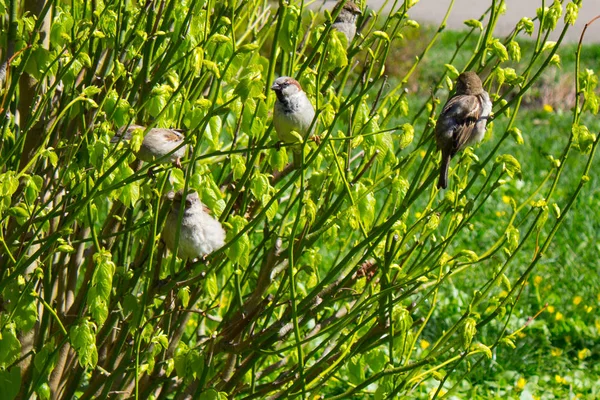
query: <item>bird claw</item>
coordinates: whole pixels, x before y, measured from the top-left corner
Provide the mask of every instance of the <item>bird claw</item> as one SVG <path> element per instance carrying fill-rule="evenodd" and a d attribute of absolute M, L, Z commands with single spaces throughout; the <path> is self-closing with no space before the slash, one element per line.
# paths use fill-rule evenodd
<path fill-rule="evenodd" d="M 148 177 L 153 181 L 154 181 L 156 177 L 154 172 L 154 168 L 153 167 L 149 167 L 147 173 Z"/>
<path fill-rule="evenodd" d="M 182 166 L 180 158 L 177 158 L 174 163 L 174 166 L 179 169 L 182 169 Z"/>
<path fill-rule="evenodd" d="M 321 136 L 317 135 L 312 135 L 310 138 L 310 140 L 314 142 L 318 145 L 320 145 L 322 140 Z"/>

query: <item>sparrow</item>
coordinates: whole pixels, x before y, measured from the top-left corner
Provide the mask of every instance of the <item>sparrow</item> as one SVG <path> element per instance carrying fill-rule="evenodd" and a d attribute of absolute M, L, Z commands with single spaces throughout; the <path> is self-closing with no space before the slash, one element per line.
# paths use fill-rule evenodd
<path fill-rule="evenodd" d="M 356 34 L 357 29 L 356 25 L 357 17 L 363 13 L 358 6 L 353 2 L 348 0 L 349 1 L 340 0 L 333 9 L 336 10 L 340 7 L 342 8 L 332 26 L 335 29 L 343 33 L 347 39 L 347 46 L 349 47 Z"/>
<path fill-rule="evenodd" d="M 486 128 L 486 124 L 492 109 L 492 103 L 488 94 L 483 88 L 481 80 L 475 72 L 468 71 L 459 75 L 456 86 L 456 92 L 448 101 L 444 107 L 436 123 L 435 132 L 437 147 L 441 152 L 442 156 L 438 188 L 447 188 L 448 182 L 448 172 L 450 161 L 455 154 L 468 146 L 479 142 L 483 139 Z"/>
<path fill-rule="evenodd" d="M 161 236 L 168 249 L 179 257 L 185 260 L 191 260 L 196 258 L 205 256 L 222 247 L 225 242 L 225 233 L 219 221 L 209 215 L 210 211 L 201 201 L 196 191 L 189 191 L 184 201 L 182 191 L 175 192 L 170 192 L 167 197 L 173 201 L 163 229 Z M 179 231 L 179 240 L 176 253 L 175 251 L 175 242 L 178 229 Z M 180 226 L 179 223 L 180 211 L 183 206 L 183 213 Z"/>
<path fill-rule="evenodd" d="M 280 140 L 285 143 L 297 143 L 298 139 L 291 131 L 295 131 L 304 139 L 310 134 L 309 129 L 313 120 L 315 115 L 315 111 L 312 104 L 298 82 L 294 78 L 284 76 L 276 79 L 271 87 L 277 97 L 274 106 L 273 121 L 274 127 Z M 298 146 L 294 146 L 293 150 L 294 162 L 294 166 L 298 167 L 301 163 L 301 155 L 302 149 Z"/>
<path fill-rule="evenodd" d="M 148 162 L 152 162 L 171 153 L 164 161 L 165 162 L 172 162 L 179 168 L 181 168 L 181 158 L 185 156 L 187 145 L 180 146 L 183 142 L 185 138 L 181 133 L 176 130 L 161 128 L 152 128 L 145 135 L 141 146 L 135 157 L 139 159 Z M 120 128 L 115 136 L 111 139 L 111 143 L 117 143 L 123 140 L 130 140 L 134 131 L 138 129 L 145 130 L 145 127 L 137 125 L 128 125 L 130 126 Z M 177 147 L 178 149 L 171 154 Z"/>

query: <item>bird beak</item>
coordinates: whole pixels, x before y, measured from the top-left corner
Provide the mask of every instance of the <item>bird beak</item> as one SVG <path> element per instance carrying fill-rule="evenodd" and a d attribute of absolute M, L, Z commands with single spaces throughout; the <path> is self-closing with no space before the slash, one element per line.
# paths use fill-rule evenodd
<path fill-rule="evenodd" d="M 279 84 L 274 83 L 271 87 L 271 90 L 279 90 L 280 88 Z"/>

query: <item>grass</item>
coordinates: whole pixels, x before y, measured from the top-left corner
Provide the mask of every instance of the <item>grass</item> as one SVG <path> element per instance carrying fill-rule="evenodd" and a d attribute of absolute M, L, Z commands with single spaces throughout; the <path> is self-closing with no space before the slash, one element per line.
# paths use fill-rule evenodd
<path fill-rule="evenodd" d="M 579 196 L 558 235 L 532 274 L 513 311 L 508 331 L 527 325 L 517 336 L 516 351 L 502 346 L 497 347 L 493 359 L 478 366 L 456 395 L 472 398 L 596 398 L 600 395 L 600 368 L 597 364 L 600 354 L 600 320 L 598 316 L 600 301 L 600 269 L 597 261 L 600 248 L 596 238 L 600 228 L 600 215 L 597 210 L 600 199 L 597 177 L 593 176 L 584 192 Z M 575 44 L 567 44 L 560 48 L 561 66 L 550 68 L 526 96 L 516 124 L 523 134 L 524 144 L 519 146 L 514 140 L 504 141 L 498 154 L 512 154 L 520 161 L 523 174 L 522 180 L 512 181 L 496 192 L 474 223 L 472 236 L 459 245 L 477 252 L 492 245 L 497 238 L 486 234 L 486 227 L 503 224 L 510 212 L 509 198 L 520 191 L 531 192 L 544 179 L 548 169 L 548 156 L 559 158 L 569 137 L 573 117 L 570 109 L 574 103 Z M 459 275 L 442 290 L 441 301 L 430 326 L 438 327 L 429 336 L 436 337 L 459 316 L 474 287 L 480 287 L 489 276 L 489 271 L 480 270 L 480 274 Z M 445 31 L 410 81 L 410 86 L 414 96 L 427 100 L 429 87 L 444 70 L 444 60 L 451 60 L 456 42 L 464 38 L 465 32 Z M 408 65 L 434 32 L 431 27 L 411 32 L 390 60 L 396 60 L 389 74 L 402 75 L 403 66 Z M 586 157 L 577 153 L 575 160 L 564 172 L 568 184 L 561 187 L 561 196 L 572 192 L 578 182 L 576 178 L 585 165 Z M 497 142 L 496 132 L 503 132 L 507 118 L 499 118 L 475 152 L 482 160 Z M 585 45 L 581 59 L 581 69 L 594 68 L 600 53 L 600 45 Z M 522 275 L 521 265 L 527 265 L 533 249 L 521 253 L 508 272 L 508 279 Z M 582 121 L 594 133 L 600 131 L 600 122 L 596 117 L 587 115 Z M 460 70 L 467 61 L 468 52 L 460 52 L 454 64 Z M 438 381 L 423 384 L 423 394 L 438 386 Z M 523 49 L 534 45 L 532 41 L 518 41 Z M 596 157 L 591 171 L 600 170 L 600 161 Z M 496 268 L 493 258 L 487 267 Z M 466 43 L 475 47 L 475 38 Z"/>

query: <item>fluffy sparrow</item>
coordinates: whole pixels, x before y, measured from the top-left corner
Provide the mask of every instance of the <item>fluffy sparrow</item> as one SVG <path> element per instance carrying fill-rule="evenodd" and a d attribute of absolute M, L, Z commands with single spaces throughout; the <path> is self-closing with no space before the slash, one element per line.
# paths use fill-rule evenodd
<path fill-rule="evenodd" d="M 492 103 L 487 92 L 483 89 L 481 80 L 475 72 L 469 71 L 463 73 L 458 77 L 455 95 L 448 100 L 442 111 L 435 128 L 436 145 L 442 154 L 440 174 L 438 188 L 446 189 L 448 182 L 448 171 L 451 158 L 459 151 L 472 144 L 480 142 L 483 138 L 485 133 L 487 120 L 491 112 Z"/>
<path fill-rule="evenodd" d="M 275 92 L 277 99 L 274 106 L 273 123 L 279 139 L 285 143 L 298 143 L 298 138 L 291 132 L 295 131 L 304 139 L 310 134 L 309 129 L 313 120 L 315 115 L 315 111 L 310 101 L 298 82 L 292 78 L 283 76 L 276 79 L 271 88 Z M 297 168 L 301 163 L 301 148 L 295 145 L 293 149 L 294 157 L 294 164 Z"/>
<path fill-rule="evenodd" d="M 161 158 L 171 153 L 169 157 L 164 160 L 164 162 L 173 162 L 179 168 L 181 168 L 181 158 L 185 156 L 187 145 L 180 146 L 183 142 L 185 138 L 181 133 L 173 129 L 157 128 L 152 128 L 145 135 L 141 146 L 139 150 L 136 154 L 137 158 L 147 162 L 152 162 L 156 159 Z M 145 130 L 145 127 L 137 125 L 130 125 L 126 128 L 120 128 L 116 135 L 111 139 L 111 143 L 117 143 L 122 140 L 130 140 L 134 131 L 138 129 Z M 176 148 L 179 148 L 172 153 Z"/>
<path fill-rule="evenodd" d="M 179 231 L 179 238 L 177 254 L 182 259 L 190 260 L 207 255 L 223 246 L 225 242 L 225 233 L 219 221 L 210 216 L 208 208 L 201 202 L 197 193 L 193 191 L 188 192 L 184 201 L 182 191 L 174 193 L 172 191 L 168 196 L 172 201 L 172 205 L 163 229 L 161 236 L 165 243 L 167 248 L 173 253 L 175 253 L 175 242 L 178 229 Z M 180 207 L 184 207 L 183 213 L 181 221 L 181 225 L 178 225 L 179 219 Z"/>
<path fill-rule="evenodd" d="M 358 6 L 354 2 L 347 0 L 349 1 L 340 0 L 336 5 L 334 9 L 335 10 L 341 6 L 343 7 L 332 25 L 333 28 L 343 33 L 347 39 L 347 45 L 349 46 L 354 38 L 357 30 L 356 23 L 358 16 L 362 14 L 362 12 Z"/>

